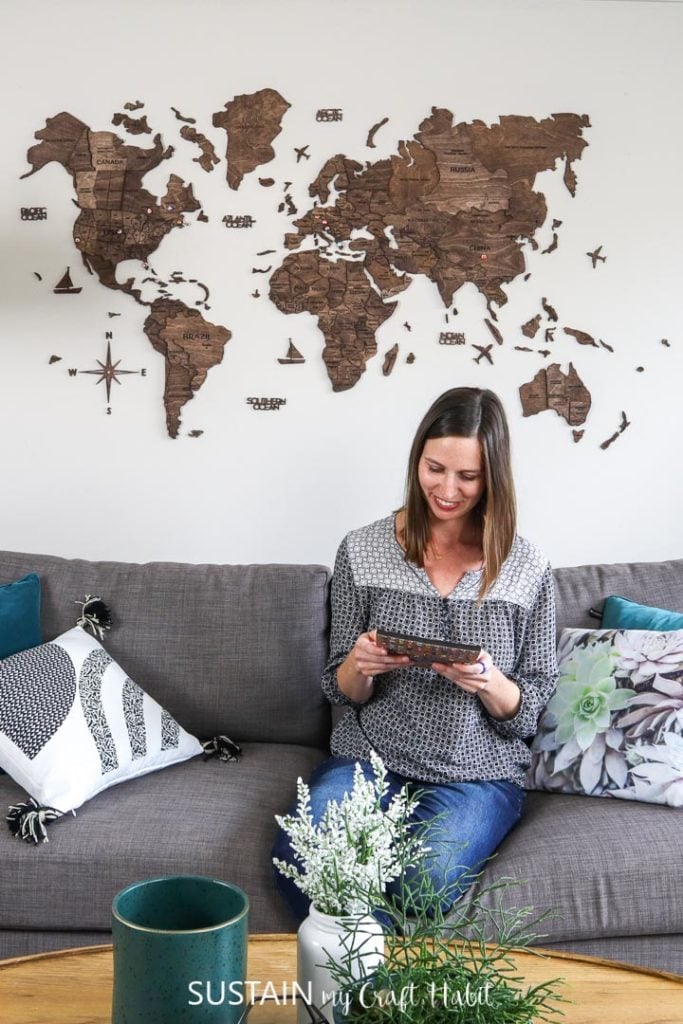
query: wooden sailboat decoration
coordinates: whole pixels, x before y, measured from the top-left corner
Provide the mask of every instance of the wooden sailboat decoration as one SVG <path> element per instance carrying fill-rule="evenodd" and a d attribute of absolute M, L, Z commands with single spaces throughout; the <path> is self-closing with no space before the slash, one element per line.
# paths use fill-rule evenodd
<path fill-rule="evenodd" d="M 82 291 L 82 287 L 74 287 L 70 274 L 70 268 L 68 266 L 66 272 L 54 288 L 53 292 L 57 294 L 77 294 Z"/>
<path fill-rule="evenodd" d="M 297 349 L 290 338 L 287 354 L 285 358 L 278 358 L 278 362 L 281 364 L 286 364 L 305 363 L 305 358 Z"/>

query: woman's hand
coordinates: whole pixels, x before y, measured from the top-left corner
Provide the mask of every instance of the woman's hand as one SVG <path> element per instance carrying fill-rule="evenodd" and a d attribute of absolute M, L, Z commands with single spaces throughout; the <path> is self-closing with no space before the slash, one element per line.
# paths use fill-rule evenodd
<path fill-rule="evenodd" d="M 356 672 L 366 677 L 373 677 L 400 667 L 404 667 L 411 663 L 407 656 L 388 654 L 385 648 L 376 643 L 376 630 L 371 631 L 361 634 L 347 657 Z"/>
<path fill-rule="evenodd" d="M 495 666 L 489 653 L 483 649 L 476 662 L 469 664 L 462 663 L 458 664 L 433 663 L 431 668 L 457 685 L 467 693 L 476 694 L 493 718 L 504 719 L 513 717 L 518 712 L 521 701 L 521 692 L 516 683 L 509 679 Z"/>
<path fill-rule="evenodd" d="M 343 693 L 356 703 L 364 703 L 372 694 L 372 683 L 374 676 L 384 673 L 396 668 L 405 667 L 411 662 L 407 656 L 388 655 L 387 650 L 376 643 L 376 629 L 360 635 L 344 661 L 338 668 L 336 675 L 338 684 Z"/>

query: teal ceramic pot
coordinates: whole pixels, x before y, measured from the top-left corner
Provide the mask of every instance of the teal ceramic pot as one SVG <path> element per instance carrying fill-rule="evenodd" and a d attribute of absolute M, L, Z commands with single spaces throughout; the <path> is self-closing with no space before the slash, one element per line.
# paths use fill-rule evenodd
<path fill-rule="evenodd" d="M 158 878 L 133 884 L 117 894 L 112 904 L 112 925 L 114 952 L 114 980 L 112 1024 L 232 1024 L 236 1024 L 242 1014 L 247 955 L 249 901 L 245 893 L 236 886 L 221 880 L 198 876 L 183 875 Z"/>

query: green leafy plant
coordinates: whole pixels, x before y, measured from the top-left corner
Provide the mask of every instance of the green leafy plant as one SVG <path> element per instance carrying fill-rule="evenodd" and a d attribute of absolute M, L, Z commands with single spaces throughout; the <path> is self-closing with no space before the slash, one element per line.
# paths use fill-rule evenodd
<path fill-rule="evenodd" d="M 392 925 L 386 940 L 386 960 L 368 977 L 358 978 L 357 944 L 351 927 L 341 960 L 326 964 L 339 989 L 334 998 L 334 1019 L 345 1024 L 504 1024 L 524 1024 L 555 1020 L 562 1010 L 551 1004 L 565 1001 L 557 990 L 562 980 L 556 978 L 534 986 L 526 984 L 514 962 L 514 951 L 535 952 L 528 947 L 541 936 L 536 929 L 548 915 L 535 916 L 531 906 L 513 910 L 503 905 L 503 896 L 518 883 L 504 878 L 461 900 L 463 881 L 436 890 L 424 861 L 401 878 L 394 895 L 381 897 L 376 908 Z M 469 875 L 467 884 L 477 881 L 481 875 Z"/>

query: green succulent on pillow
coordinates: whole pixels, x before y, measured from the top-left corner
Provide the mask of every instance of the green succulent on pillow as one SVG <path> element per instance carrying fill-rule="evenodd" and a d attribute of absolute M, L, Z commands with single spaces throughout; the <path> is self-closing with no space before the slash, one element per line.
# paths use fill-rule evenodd
<path fill-rule="evenodd" d="M 610 727 L 612 713 L 627 706 L 629 699 L 635 695 L 635 690 L 616 686 L 614 678 L 617 657 L 610 642 L 575 648 L 569 660 L 563 665 L 556 692 L 547 705 L 556 722 L 555 739 L 559 746 L 574 738 L 583 752 L 589 748 L 599 733 L 604 732 Z"/>

